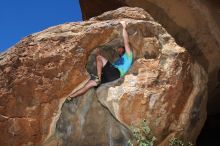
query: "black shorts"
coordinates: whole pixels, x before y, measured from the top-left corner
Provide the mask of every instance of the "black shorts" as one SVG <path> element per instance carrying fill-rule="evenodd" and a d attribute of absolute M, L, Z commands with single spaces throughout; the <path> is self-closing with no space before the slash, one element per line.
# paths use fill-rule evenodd
<path fill-rule="evenodd" d="M 103 68 L 102 71 L 101 79 L 101 83 L 105 83 L 110 82 L 119 78 L 120 78 L 120 74 L 119 70 L 115 67 L 108 61 L 107 62 Z"/>

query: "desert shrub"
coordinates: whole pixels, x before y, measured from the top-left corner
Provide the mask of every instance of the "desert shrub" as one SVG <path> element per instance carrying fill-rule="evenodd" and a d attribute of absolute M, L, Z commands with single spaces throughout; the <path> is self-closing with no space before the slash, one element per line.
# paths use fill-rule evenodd
<path fill-rule="evenodd" d="M 189 144 L 185 145 L 183 141 L 180 139 L 173 137 L 175 138 L 171 138 L 169 142 L 169 146 L 189 146 L 193 146 L 193 144 L 189 142 L 187 143 Z"/>
<path fill-rule="evenodd" d="M 142 120 L 137 126 L 131 126 L 132 133 L 133 137 L 131 141 L 131 138 L 128 142 L 129 145 L 132 146 L 153 146 L 156 139 L 152 134 L 150 129 L 146 122 L 146 120 Z"/>

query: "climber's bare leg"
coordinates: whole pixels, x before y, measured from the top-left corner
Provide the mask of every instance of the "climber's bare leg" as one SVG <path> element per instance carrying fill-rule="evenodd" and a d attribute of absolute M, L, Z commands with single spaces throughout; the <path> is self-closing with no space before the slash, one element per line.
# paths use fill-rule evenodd
<path fill-rule="evenodd" d="M 89 80 L 82 88 L 73 93 L 68 97 L 73 98 L 74 98 L 78 96 L 83 94 L 91 88 L 97 86 L 97 83 L 93 80 Z M 102 68 L 104 67 L 107 62 L 107 58 L 106 60 L 103 56 L 99 55 L 97 55 L 96 59 L 97 73 L 98 76 L 100 80 L 101 78 Z"/>
<path fill-rule="evenodd" d="M 70 98 L 74 98 L 78 96 L 83 94 L 91 88 L 97 86 L 97 83 L 93 80 L 89 80 L 82 88 L 78 90 L 74 93 L 69 96 Z"/>
<path fill-rule="evenodd" d="M 101 78 L 102 68 L 105 66 L 108 60 L 102 56 L 101 55 L 97 55 L 96 58 L 97 73 L 97 75 L 99 78 L 100 80 Z"/>

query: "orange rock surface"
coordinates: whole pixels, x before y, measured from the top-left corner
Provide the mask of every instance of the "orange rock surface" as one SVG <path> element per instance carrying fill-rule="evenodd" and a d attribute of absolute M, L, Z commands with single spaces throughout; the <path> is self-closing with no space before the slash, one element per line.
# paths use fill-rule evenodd
<path fill-rule="evenodd" d="M 145 118 L 148 120 L 151 129 L 158 138 L 157 143 L 161 145 L 168 143 L 169 138 L 173 136 L 181 137 L 185 140 L 195 141 L 204 123 L 206 116 L 207 90 L 207 75 L 202 66 L 191 56 L 185 48 L 178 46 L 170 34 L 145 11 L 139 8 L 134 8 L 124 7 L 113 11 L 107 12 L 88 21 L 64 24 L 52 27 L 37 33 L 28 36 L 9 49 L 8 51 L 1 54 L 0 59 L 0 127 L 1 132 L 0 141 L 0 145 L 11 145 L 15 146 L 26 145 L 73 145 L 79 142 L 69 139 L 65 139 L 66 136 L 74 135 L 74 129 L 68 131 L 68 127 L 74 124 L 80 134 L 78 139 L 85 143 L 81 145 L 90 145 L 111 143 L 111 138 L 106 138 L 107 134 L 103 134 L 97 130 L 95 121 L 90 121 L 95 117 L 100 121 L 100 125 L 105 124 L 108 117 L 115 118 L 118 122 L 115 127 L 125 126 L 129 130 L 128 126 Z M 70 93 L 85 84 L 89 77 L 86 65 L 91 63 L 89 59 L 97 48 L 106 48 L 109 50 L 123 44 L 120 20 L 125 20 L 128 24 L 127 29 L 135 60 L 133 66 L 127 75 L 120 79 L 114 82 L 102 85 L 97 89 L 95 97 L 97 97 L 101 104 L 97 104 L 96 100 L 88 101 L 93 95 L 84 96 L 80 102 L 72 105 L 67 103 L 67 107 L 79 109 L 68 120 L 69 114 L 64 115 L 66 107 L 62 108 L 65 100 Z M 97 116 L 98 113 L 107 113 L 99 110 L 105 106 L 112 113 L 107 116 Z M 102 134 L 102 140 L 101 140 L 87 141 L 85 135 L 93 135 L 98 138 Z M 113 134 L 119 142 L 123 132 L 117 134 Z M 67 131 L 59 131 L 59 127 L 63 126 L 67 126 Z M 68 122 L 61 124 L 66 117 Z M 86 128 L 83 126 L 82 121 L 86 122 Z M 108 128 L 105 132 L 111 133 Z"/>

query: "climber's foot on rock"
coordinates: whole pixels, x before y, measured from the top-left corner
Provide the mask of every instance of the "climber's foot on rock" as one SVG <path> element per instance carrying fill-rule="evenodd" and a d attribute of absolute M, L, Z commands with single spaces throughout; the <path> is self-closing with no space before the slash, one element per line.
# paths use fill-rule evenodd
<path fill-rule="evenodd" d="M 101 84 L 101 79 L 97 76 L 93 74 L 90 74 L 91 78 L 90 79 L 96 82 L 97 85 L 95 86 L 97 86 Z"/>
<path fill-rule="evenodd" d="M 67 97 L 66 101 L 67 103 L 72 101 L 74 97 L 70 95 L 70 96 Z"/>

